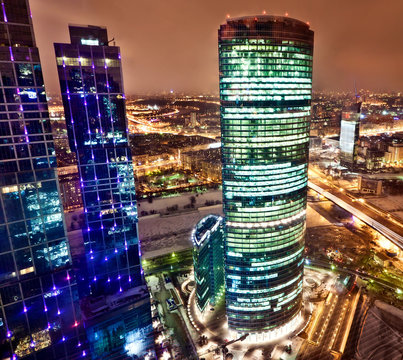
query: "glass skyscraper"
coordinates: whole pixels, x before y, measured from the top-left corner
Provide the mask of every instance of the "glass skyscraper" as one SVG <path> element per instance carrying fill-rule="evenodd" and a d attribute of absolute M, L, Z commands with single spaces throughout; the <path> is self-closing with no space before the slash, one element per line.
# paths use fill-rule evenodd
<path fill-rule="evenodd" d="M 137 213 L 134 178 L 131 153 L 129 148 L 120 52 L 119 47 L 109 45 L 106 28 L 94 26 L 69 26 L 71 44 L 55 44 L 55 50 L 62 97 L 64 107 L 70 146 L 76 154 L 85 216 L 85 227 L 83 231 L 85 258 L 79 261 L 80 267 L 78 278 L 82 312 L 91 349 L 91 354 L 94 359 L 107 356 L 142 355 L 148 346 L 146 334 L 152 330 L 149 294 L 144 279 L 140 263 L 140 251 L 137 226 Z"/>
<path fill-rule="evenodd" d="M 193 259 L 196 294 L 196 302 L 200 311 L 204 311 L 208 304 L 215 305 L 224 292 L 224 261 L 223 238 L 223 218 L 216 215 L 208 215 L 199 221 L 192 233 L 193 251 Z"/>
<path fill-rule="evenodd" d="M 305 22 L 286 17 L 265 15 L 229 19 L 219 29 L 219 56 L 223 177 L 223 192 L 225 223 L 225 252 L 226 308 L 229 328 L 235 332 L 255 334 L 255 340 L 264 339 L 289 328 L 300 312 L 302 304 L 302 286 L 303 270 L 310 112 L 312 80 L 313 33 Z"/>
<path fill-rule="evenodd" d="M 355 166 L 357 162 L 358 154 L 359 131 L 360 129 L 361 102 L 354 104 L 347 108 L 342 110 L 342 116 L 340 130 L 340 164 L 352 170 Z"/>
<path fill-rule="evenodd" d="M 0 358 L 5 359 L 73 359 L 83 355 L 82 344 L 85 339 L 79 335 L 80 325 L 77 285 L 72 271 L 69 246 L 67 241 L 56 173 L 56 158 L 39 55 L 34 36 L 28 0 L 1 0 L 0 21 L 0 240 Z"/>

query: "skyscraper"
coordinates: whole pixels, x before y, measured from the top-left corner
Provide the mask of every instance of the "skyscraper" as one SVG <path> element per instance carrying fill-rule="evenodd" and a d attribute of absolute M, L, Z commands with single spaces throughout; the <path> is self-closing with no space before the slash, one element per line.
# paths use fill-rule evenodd
<path fill-rule="evenodd" d="M 74 359 L 82 354 L 81 342 L 85 339 L 79 335 L 80 324 L 77 285 L 72 271 L 69 246 L 67 241 L 56 173 L 56 159 L 39 54 L 35 41 L 28 0 L 1 0 L 0 19 L 0 160 L 0 327 L 0 358 L 5 359 Z"/>
<path fill-rule="evenodd" d="M 208 215 L 198 222 L 192 234 L 193 250 L 193 259 L 196 294 L 196 302 L 200 311 L 204 311 L 208 304 L 215 305 L 224 292 L 224 263 L 223 240 L 223 221 L 222 217 L 215 215 Z"/>
<path fill-rule="evenodd" d="M 84 208 L 85 226 L 83 233 L 85 252 L 85 259 L 79 262 L 82 266 L 78 275 L 81 306 L 93 358 L 104 356 L 142 355 L 148 345 L 145 334 L 151 330 L 150 298 L 144 280 L 140 263 L 140 251 L 137 226 L 137 214 L 134 179 L 131 154 L 128 143 L 128 132 L 125 111 L 125 100 L 121 67 L 120 47 L 109 46 L 106 28 L 94 26 L 73 26 L 69 26 L 71 44 L 55 44 L 55 48 L 60 84 L 71 150 L 76 153 Z"/>
<path fill-rule="evenodd" d="M 292 327 L 301 309 L 306 203 L 309 130 L 312 77 L 313 33 L 307 24 L 299 20 L 278 16 L 250 16 L 230 19 L 219 28 L 219 56 L 223 177 L 223 194 L 225 219 L 226 287 L 226 306 L 229 328 L 238 333 L 250 333 L 252 338 L 259 340 L 287 331 Z"/>
<path fill-rule="evenodd" d="M 360 128 L 361 102 L 358 102 L 344 109 L 343 108 L 340 130 L 340 164 L 349 168 L 349 169 L 353 169 L 357 163 L 358 153 L 359 130 Z"/>

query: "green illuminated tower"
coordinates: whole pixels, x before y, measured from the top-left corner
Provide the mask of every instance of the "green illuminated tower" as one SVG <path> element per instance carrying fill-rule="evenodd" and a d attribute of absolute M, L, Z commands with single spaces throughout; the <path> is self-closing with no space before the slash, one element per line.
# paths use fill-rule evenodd
<path fill-rule="evenodd" d="M 249 333 L 257 342 L 289 331 L 295 324 L 302 306 L 302 287 L 304 252 L 309 131 L 312 78 L 313 32 L 306 23 L 286 17 L 265 15 L 229 19 L 219 29 L 219 54 L 224 211 L 225 217 L 225 259 L 226 309 L 229 328 L 238 333 Z"/>

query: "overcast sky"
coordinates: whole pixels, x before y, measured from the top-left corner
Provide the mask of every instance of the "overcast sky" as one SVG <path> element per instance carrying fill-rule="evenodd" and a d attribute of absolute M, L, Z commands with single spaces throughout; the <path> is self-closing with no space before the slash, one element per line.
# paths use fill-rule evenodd
<path fill-rule="evenodd" d="M 51 93 L 59 92 L 53 46 L 53 42 L 69 42 L 67 23 L 99 25 L 108 27 L 109 38 L 115 37 L 116 45 L 121 47 L 126 94 L 143 94 L 149 92 L 169 91 L 218 92 L 217 29 L 225 20 L 226 15 L 236 16 L 261 14 L 264 9 L 268 14 L 284 15 L 287 11 L 290 17 L 309 22 L 315 33 L 314 68 L 314 89 L 344 90 L 353 91 L 355 81 L 360 89 L 403 91 L 403 0 L 275 0 L 269 1 L 253 0 L 58 0 L 30 0 L 35 33 L 43 65 L 47 91 Z"/>

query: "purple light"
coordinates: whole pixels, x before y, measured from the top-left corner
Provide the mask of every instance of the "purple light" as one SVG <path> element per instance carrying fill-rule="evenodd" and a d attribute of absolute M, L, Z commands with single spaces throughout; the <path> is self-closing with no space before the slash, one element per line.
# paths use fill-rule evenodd
<path fill-rule="evenodd" d="M 47 306 L 45 304 L 44 311 L 45 312 L 49 311 L 48 310 Z"/>
<path fill-rule="evenodd" d="M 12 359 L 15 360 L 17 360 L 17 355 L 15 354 L 14 353 Z"/>
<path fill-rule="evenodd" d="M 48 329 L 51 329 L 51 326 L 49 322 L 48 323 Z"/>
<path fill-rule="evenodd" d="M 54 284 L 53 288 L 54 292 L 56 290 L 56 286 Z"/>
<path fill-rule="evenodd" d="M 78 342 L 77 347 L 81 347 L 81 342 Z"/>
<path fill-rule="evenodd" d="M 119 274 L 117 279 L 120 280 L 121 278 L 121 276 Z"/>
<path fill-rule="evenodd" d="M 14 61 L 13 52 L 12 54 L 12 49 L 10 46 L 9 48 L 11 61 Z"/>
<path fill-rule="evenodd" d="M 117 253 L 118 253 L 118 251 L 116 247 L 114 252 Z"/>
<path fill-rule="evenodd" d="M 95 275 L 93 281 L 96 282 L 97 280 L 96 276 Z"/>
<path fill-rule="evenodd" d="M 61 313 L 59 309 L 58 308 L 57 315 L 60 315 Z"/>
<path fill-rule="evenodd" d="M 83 350 L 82 355 L 84 358 L 86 356 L 86 352 L 87 351 Z"/>
<path fill-rule="evenodd" d="M 108 257 L 105 256 L 105 261 L 108 261 Z"/>
<path fill-rule="evenodd" d="M 108 276 L 107 282 L 110 283 L 110 281 L 111 281 L 109 277 Z"/>
<path fill-rule="evenodd" d="M 129 282 L 133 281 L 132 280 L 130 275 L 129 278 Z"/>
<path fill-rule="evenodd" d="M 35 346 L 35 342 L 33 341 L 31 341 L 30 345 L 33 349 Z"/>
<path fill-rule="evenodd" d="M 10 338 L 11 338 L 12 334 L 11 331 L 8 330 L 7 333 L 7 337 Z"/>
<path fill-rule="evenodd" d="M 119 292 L 122 292 L 123 291 L 121 287 L 120 286 Z"/>
<path fill-rule="evenodd" d="M 25 314 L 27 311 L 27 309 L 25 305 L 24 306 L 24 309 L 23 310 Z"/>
<path fill-rule="evenodd" d="M 66 339 L 64 335 L 62 338 L 62 342 L 65 342 Z"/>

